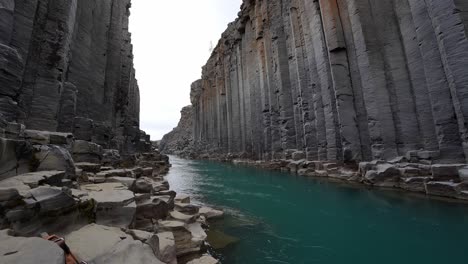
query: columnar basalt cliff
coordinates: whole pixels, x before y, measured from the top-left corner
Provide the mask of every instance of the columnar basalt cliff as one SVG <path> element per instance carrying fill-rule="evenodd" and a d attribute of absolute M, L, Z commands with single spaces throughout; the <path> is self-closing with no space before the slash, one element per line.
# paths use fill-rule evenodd
<path fill-rule="evenodd" d="M 146 135 L 139 130 L 139 90 L 133 66 L 132 48 L 128 26 L 130 0 L 112 1 L 73 0 L 67 1 L 45 0 L 18 1 L 11 0 L 0 1 L 0 116 L 8 122 L 17 122 L 25 125 L 27 129 L 66 132 L 74 132 L 76 139 L 96 142 L 106 148 L 112 148 L 127 152 L 134 152 L 138 147 L 141 138 L 148 142 Z"/>
<path fill-rule="evenodd" d="M 392 187 L 439 196 L 468 199 L 468 70 L 468 3 L 460 0 L 281 0 L 244 0 L 238 19 L 229 25 L 202 71 L 202 78 L 192 84 L 193 126 L 192 130 L 197 157 L 230 161 L 292 172 L 307 176 L 332 178 L 377 186 Z"/>
<path fill-rule="evenodd" d="M 209 256 L 201 256 L 207 236 L 202 226 L 207 226 L 207 219 L 222 216 L 223 212 L 209 208 L 192 205 L 188 196 L 177 197 L 164 177 L 170 166 L 168 157 L 153 149 L 148 135 L 139 129 L 139 90 L 135 75 L 130 34 L 128 30 L 130 0 L 0 0 L 0 241 L 0 263 L 37 263 L 62 264 L 70 260 L 69 252 L 59 239 L 56 244 L 37 237 L 42 231 L 63 236 L 77 258 L 94 264 L 159 263 L 177 263 L 178 256 L 199 263 L 204 260 L 214 264 L 218 262 Z"/>
<path fill-rule="evenodd" d="M 230 24 L 203 70 L 202 78 L 192 86 L 195 127 L 194 132 L 195 142 L 202 142 L 211 153 L 241 155 L 255 159 L 290 158 L 293 152 L 303 152 L 308 160 L 335 161 L 367 161 L 377 159 L 391 159 L 415 151 L 426 151 L 442 162 L 466 162 L 468 155 L 468 136 L 467 132 L 468 100 L 468 3 L 458 0 L 391 0 L 387 1 L 371 0 L 285 0 L 245 0 L 238 19 Z"/>
<path fill-rule="evenodd" d="M 192 131 L 193 125 L 193 115 L 192 106 L 185 106 L 181 111 L 181 118 L 179 122 L 177 127 L 163 137 L 159 144 L 159 149 L 162 153 L 169 154 L 174 154 L 182 156 L 189 157 L 196 154 L 193 148 L 193 135 Z"/>

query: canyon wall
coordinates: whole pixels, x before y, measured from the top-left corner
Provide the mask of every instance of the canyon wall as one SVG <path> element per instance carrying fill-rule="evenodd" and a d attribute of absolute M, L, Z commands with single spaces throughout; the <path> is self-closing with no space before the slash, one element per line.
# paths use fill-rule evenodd
<path fill-rule="evenodd" d="M 186 157 L 190 157 L 194 154 L 193 143 L 193 135 L 192 131 L 193 125 L 193 110 L 192 106 L 185 106 L 181 111 L 181 118 L 179 122 L 177 127 L 163 137 L 159 144 L 159 149 L 162 153 L 169 154 L 173 154 Z"/>
<path fill-rule="evenodd" d="M 389 159 L 415 152 L 448 163 L 466 162 L 468 155 L 468 3 L 461 0 L 281 0 L 245 0 L 236 21 L 230 24 L 203 69 L 202 78 L 191 86 L 194 121 L 193 133 L 195 142 L 204 148 L 199 153 L 229 154 L 257 159 L 291 158 L 294 152 L 299 156 L 303 155 L 309 160 L 348 161 L 362 161 L 378 159 Z"/>
<path fill-rule="evenodd" d="M 134 71 L 131 38 L 128 27 L 130 0 L 105 0 L 101 1 L 87 0 L 0 0 L 0 119 L 9 122 L 17 122 L 32 130 L 67 132 L 73 132 L 75 139 L 95 142 L 105 148 L 112 148 L 127 152 L 131 152 L 149 144 L 149 137 L 139 129 L 139 90 Z"/>

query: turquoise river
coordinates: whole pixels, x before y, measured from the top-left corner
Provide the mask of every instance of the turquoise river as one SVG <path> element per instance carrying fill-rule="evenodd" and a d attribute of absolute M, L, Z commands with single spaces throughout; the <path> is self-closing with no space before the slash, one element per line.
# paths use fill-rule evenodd
<path fill-rule="evenodd" d="M 173 166 L 168 175 L 171 188 L 178 192 L 190 195 L 193 203 L 205 204 L 225 210 L 225 218 L 211 225 L 211 230 L 236 238 L 237 242 L 232 243 L 216 251 L 224 264 L 301 263 L 315 263 L 338 264 L 348 263 L 367 264 L 422 263 L 427 264 L 468 263 L 468 204 L 437 200 L 393 191 L 373 190 L 287 174 L 227 164 L 203 161 L 192 161 L 170 156 Z"/>

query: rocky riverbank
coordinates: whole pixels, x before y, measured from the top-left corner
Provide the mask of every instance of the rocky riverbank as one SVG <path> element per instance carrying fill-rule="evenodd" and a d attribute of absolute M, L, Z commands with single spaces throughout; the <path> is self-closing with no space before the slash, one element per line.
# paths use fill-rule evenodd
<path fill-rule="evenodd" d="M 437 152 L 415 151 L 413 152 L 408 152 L 406 156 L 401 156 L 389 161 L 383 160 L 376 160 L 368 162 L 353 163 L 314 161 L 309 161 L 304 158 L 304 153 L 300 152 L 293 152 L 290 159 L 280 159 L 268 161 L 258 160 L 254 160 L 242 157 L 242 155 L 209 155 L 208 152 L 197 157 L 200 159 L 204 159 L 222 162 L 228 162 L 239 165 L 253 166 L 258 168 L 288 172 L 306 177 L 325 178 L 347 183 L 352 184 L 360 184 L 366 186 L 396 189 L 404 191 L 419 193 L 435 197 L 441 197 L 462 200 L 468 200 L 468 165 L 463 163 L 457 164 L 442 164 L 437 162 Z"/>
<path fill-rule="evenodd" d="M 8 123 L 6 137 L 0 137 L 1 162 L 0 195 L 0 225 L 2 242 L 0 246 L 0 263 L 64 263 L 64 252 L 57 245 L 36 237 L 43 232 L 63 236 L 67 244 L 78 257 L 91 263 L 177 263 L 178 257 L 184 257 L 184 263 L 218 263 L 209 256 L 202 256 L 207 236 L 204 230 L 208 225 L 209 219 L 222 216 L 223 212 L 205 207 L 200 208 L 190 203 L 190 198 L 171 191 L 168 183 L 164 177 L 170 167 L 168 157 L 155 150 L 142 153 L 121 156 L 118 150 L 105 150 L 100 145 L 87 141 L 75 140 L 73 134 L 25 130 L 23 125 Z"/>

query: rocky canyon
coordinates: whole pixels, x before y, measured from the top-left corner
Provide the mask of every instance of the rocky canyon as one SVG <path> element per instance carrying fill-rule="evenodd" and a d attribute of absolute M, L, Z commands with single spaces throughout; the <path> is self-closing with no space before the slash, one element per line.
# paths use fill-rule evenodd
<path fill-rule="evenodd" d="M 237 19 L 229 25 L 203 69 L 201 79 L 194 82 L 191 88 L 193 143 L 189 153 L 199 157 L 226 160 L 260 161 L 271 167 L 310 176 L 331 177 L 374 185 L 400 188 L 431 194 L 462 198 L 467 198 L 466 169 L 468 154 L 467 119 L 468 113 L 468 3 L 460 0 L 393 0 L 387 1 L 369 0 L 288 0 L 284 1 L 244 0 Z"/>
<path fill-rule="evenodd" d="M 222 212 L 209 208 L 192 205 L 189 197 L 176 195 L 164 177 L 170 166 L 168 157 L 153 149 L 148 135 L 140 129 L 140 94 L 133 61 L 133 48 L 128 28 L 131 4 L 130 0 L 0 0 L 0 241 L 0 263 L 46 263 L 50 264 L 107 263 L 177 263 L 177 258 L 184 257 L 184 263 L 200 258 L 207 263 L 217 263 L 213 258 L 201 254 L 206 234 L 203 228 L 207 225 L 207 219 L 221 216 Z"/>

